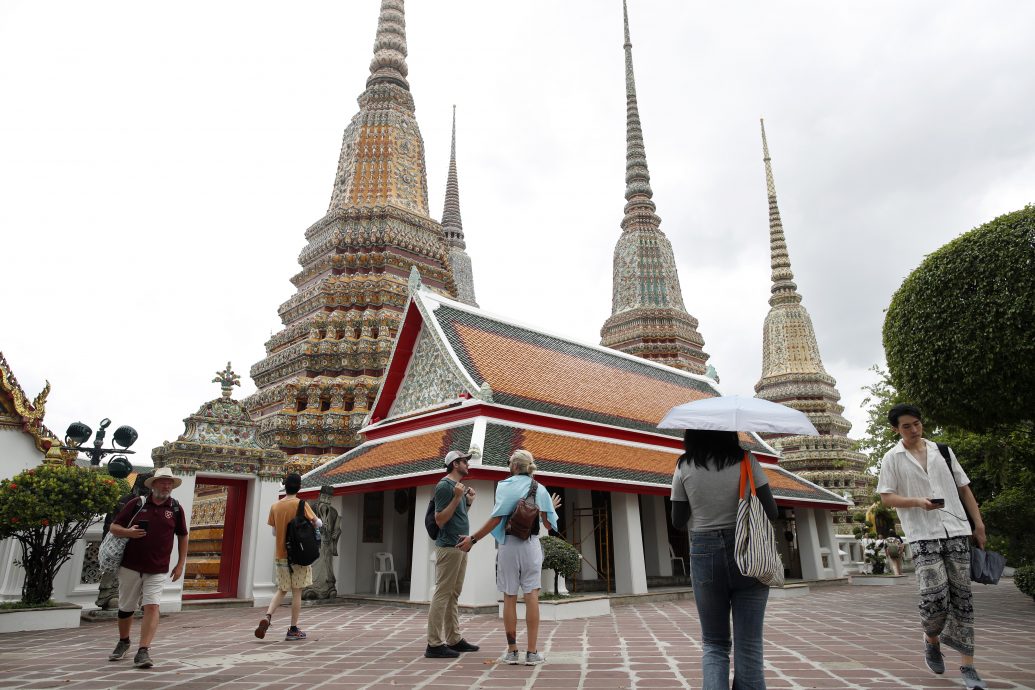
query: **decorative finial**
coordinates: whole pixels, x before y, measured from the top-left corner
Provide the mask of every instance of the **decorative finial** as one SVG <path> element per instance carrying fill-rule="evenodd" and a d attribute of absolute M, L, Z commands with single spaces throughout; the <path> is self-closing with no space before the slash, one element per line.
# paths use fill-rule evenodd
<path fill-rule="evenodd" d="M 380 83 L 393 83 L 409 91 L 409 85 L 407 80 L 408 68 L 406 63 L 407 49 L 405 31 L 404 0 L 382 0 L 374 49 L 374 55 L 370 65 L 370 76 L 367 81 L 367 87 Z"/>
<path fill-rule="evenodd" d="M 422 283 L 419 271 L 415 265 L 410 268 L 411 270 L 408 279 L 408 291 L 412 297 L 421 287 Z"/>
<path fill-rule="evenodd" d="M 769 302 L 772 307 L 778 304 L 796 304 L 802 302 L 795 283 L 778 206 L 774 179 L 764 126 L 764 119 L 760 118 L 764 163 L 768 196 L 771 254 L 771 274 L 772 284 Z"/>
<path fill-rule="evenodd" d="M 488 381 L 484 381 L 480 386 L 478 396 L 482 401 L 491 403 L 493 400 L 493 391 Z"/>
<path fill-rule="evenodd" d="M 216 372 L 216 376 L 211 382 L 221 383 L 222 395 L 223 398 L 230 398 L 232 394 L 232 386 L 241 386 L 239 375 L 232 371 L 231 364 L 228 360 L 225 370 Z"/>
<path fill-rule="evenodd" d="M 623 0 L 625 69 L 627 108 L 627 126 L 626 201 L 626 215 L 621 226 L 625 229 L 646 225 L 655 228 L 660 227 L 660 218 L 654 214 L 656 207 L 651 199 L 653 195 L 647 163 L 636 93 L 627 3 Z"/>

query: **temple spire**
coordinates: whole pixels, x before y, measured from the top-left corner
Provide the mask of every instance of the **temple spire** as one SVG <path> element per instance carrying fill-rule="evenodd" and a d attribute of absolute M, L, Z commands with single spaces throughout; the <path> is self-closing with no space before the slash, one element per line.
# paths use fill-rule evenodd
<path fill-rule="evenodd" d="M 652 200 L 652 192 L 637 101 L 628 15 L 627 2 L 623 0 L 625 69 L 627 112 L 627 150 L 625 198 L 627 202 L 622 228 L 627 230 L 634 225 L 644 224 L 656 228 L 660 226 L 660 218 L 654 215 L 655 205 Z"/>
<path fill-rule="evenodd" d="M 407 50 L 405 30 L 404 0 L 382 0 L 375 41 L 373 58 L 370 64 L 370 76 L 367 80 L 367 86 L 385 82 L 397 84 L 409 91 L 407 79 L 408 69 L 406 62 Z"/>
<path fill-rule="evenodd" d="M 760 118 L 763 153 L 768 195 L 770 233 L 772 294 L 769 300 L 771 306 L 786 303 L 801 303 L 801 297 L 797 290 L 791 265 L 778 205 L 774 179 L 764 126 L 764 119 Z"/>
<path fill-rule="evenodd" d="M 473 282 L 473 272 L 471 259 L 466 252 L 460 208 L 458 180 L 456 160 L 456 107 L 454 104 L 453 112 L 451 149 L 442 222 L 443 233 L 450 266 L 456 286 L 457 300 L 477 307 Z"/>
<path fill-rule="evenodd" d="M 697 330 L 698 321 L 685 310 L 671 243 L 660 228 L 661 219 L 655 212 L 636 94 L 627 3 L 623 0 L 625 71 L 627 114 L 626 202 L 621 223 L 622 232 L 614 250 L 612 314 L 601 328 L 602 345 L 698 374 L 704 374 L 708 356 L 703 350 L 703 339 Z"/>
<path fill-rule="evenodd" d="M 456 160 L 456 106 L 453 106 L 452 132 L 449 167 L 447 178 L 445 199 L 442 220 L 442 224 L 447 245 L 465 249 L 459 199 L 458 182 Z"/>

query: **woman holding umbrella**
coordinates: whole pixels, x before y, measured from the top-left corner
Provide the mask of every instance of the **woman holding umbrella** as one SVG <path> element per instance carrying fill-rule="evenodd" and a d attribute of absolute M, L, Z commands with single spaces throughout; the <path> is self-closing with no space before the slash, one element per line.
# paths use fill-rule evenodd
<path fill-rule="evenodd" d="M 742 477 L 755 487 L 755 493 L 770 521 L 777 517 L 777 507 L 766 476 L 757 459 L 740 447 L 738 429 L 773 431 L 773 415 L 781 416 L 793 411 L 816 433 L 802 413 L 765 401 L 732 396 L 698 401 L 672 409 L 659 426 L 663 428 L 684 428 L 684 453 L 677 461 L 672 484 L 672 525 L 681 529 L 691 520 L 691 570 L 694 594 L 701 626 L 703 650 L 702 669 L 704 690 L 729 689 L 729 675 L 732 614 L 732 644 L 734 655 L 734 689 L 739 690 L 764 690 L 766 686 L 763 669 L 763 625 L 769 587 L 753 577 L 743 576 L 735 558 L 735 538 Z M 760 418 L 753 410 L 760 406 L 762 410 Z M 768 411 L 767 406 L 781 409 Z"/>

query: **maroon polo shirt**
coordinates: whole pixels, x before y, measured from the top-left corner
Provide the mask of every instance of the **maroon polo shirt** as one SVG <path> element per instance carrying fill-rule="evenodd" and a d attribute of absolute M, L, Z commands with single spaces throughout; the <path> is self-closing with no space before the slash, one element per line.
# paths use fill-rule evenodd
<path fill-rule="evenodd" d="M 142 573 L 168 573 L 174 535 L 184 538 L 188 533 L 182 506 L 175 510 L 171 498 L 160 505 L 154 503 L 153 498 L 150 494 L 142 510 L 138 498 L 127 503 L 112 522 L 127 528 L 142 521 L 148 521 L 147 535 L 138 539 L 128 539 L 121 566 Z"/>

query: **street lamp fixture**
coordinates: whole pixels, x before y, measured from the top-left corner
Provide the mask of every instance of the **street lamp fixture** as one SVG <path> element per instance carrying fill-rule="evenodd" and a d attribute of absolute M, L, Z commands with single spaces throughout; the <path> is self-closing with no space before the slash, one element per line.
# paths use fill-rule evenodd
<path fill-rule="evenodd" d="M 113 432 L 112 447 L 108 448 L 103 447 L 106 431 L 111 422 L 107 417 L 100 422 L 91 447 L 84 447 L 92 432 L 92 428 L 81 422 L 72 422 L 66 431 L 65 444 L 60 448 L 84 454 L 89 457 L 91 466 L 99 466 L 102 458 L 110 454 L 118 454 L 109 461 L 107 469 L 110 475 L 116 478 L 125 478 L 132 470 L 132 465 L 124 455 L 136 453 L 128 448 L 138 439 L 138 432 L 130 426 L 120 426 Z"/>

